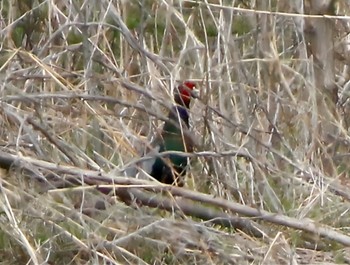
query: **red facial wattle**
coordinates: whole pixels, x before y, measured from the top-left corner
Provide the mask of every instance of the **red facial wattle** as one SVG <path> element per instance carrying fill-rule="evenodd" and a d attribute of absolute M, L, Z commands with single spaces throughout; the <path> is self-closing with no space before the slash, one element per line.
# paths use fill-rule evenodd
<path fill-rule="evenodd" d="M 191 91 L 195 88 L 196 84 L 194 82 L 190 81 L 186 81 L 181 85 L 179 87 L 179 92 L 184 103 L 188 103 L 188 105 L 190 101 L 192 94 L 191 96 Z"/>

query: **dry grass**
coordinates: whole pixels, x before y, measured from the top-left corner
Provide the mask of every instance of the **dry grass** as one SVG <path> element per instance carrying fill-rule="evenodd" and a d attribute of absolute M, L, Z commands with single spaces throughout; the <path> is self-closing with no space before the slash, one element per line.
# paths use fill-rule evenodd
<path fill-rule="evenodd" d="M 329 107 L 330 117 L 326 122 L 316 98 L 320 92 L 313 70 L 313 57 L 309 56 L 305 36 L 297 31 L 302 17 L 295 16 L 287 1 L 279 1 L 269 7 L 273 14 L 258 13 L 250 1 L 151 1 L 144 0 L 133 1 L 1 1 L 0 95 L 1 151 L 58 164 L 104 172 L 119 172 L 129 163 L 138 159 L 161 126 L 172 99 L 172 91 L 177 80 L 195 79 L 200 87 L 200 98 L 191 105 L 192 130 L 197 140 L 197 151 L 191 163 L 191 172 L 186 182 L 188 188 L 255 208 L 299 219 L 312 220 L 316 225 L 328 227 L 346 235 L 349 229 L 349 149 L 347 93 L 340 88 L 348 86 L 347 21 L 330 18 L 335 24 L 335 55 L 334 71 L 340 96 L 335 112 Z M 334 264 L 350 264 L 350 258 L 346 247 L 334 241 L 282 225 L 259 222 L 267 236 L 263 239 L 250 237 L 242 232 L 179 214 L 148 207 L 128 206 L 116 198 L 103 195 L 87 185 L 60 189 L 47 181 L 54 174 L 33 166 L 30 172 L 14 167 L 9 171 L 1 170 L 0 264 Z M 336 15 L 346 15 L 349 7 L 346 2 L 337 4 Z M 269 35 L 261 35 L 266 25 Z M 106 209 L 97 206 L 104 200 Z M 57 175 L 55 179 L 64 179 L 66 175 Z"/>

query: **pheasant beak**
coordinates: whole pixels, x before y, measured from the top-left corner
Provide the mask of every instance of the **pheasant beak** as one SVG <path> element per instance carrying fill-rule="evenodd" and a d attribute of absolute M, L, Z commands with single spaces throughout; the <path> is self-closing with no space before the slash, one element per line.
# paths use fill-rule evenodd
<path fill-rule="evenodd" d="M 196 99 L 200 97 L 200 93 L 199 89 L 196 88 L 192 90 L 191 93 L 191 97 Z"/>
<path fill-rule="evenodd" d="M 190 85 L 189 85 L 185 82 L 181 89 L 187 92 L 189 97 L 195 98 L 199 98 L 200 94 L 200 91 L 199 90 L 194 83 L 190 82 L 187 82 L 192 84 Z"/>

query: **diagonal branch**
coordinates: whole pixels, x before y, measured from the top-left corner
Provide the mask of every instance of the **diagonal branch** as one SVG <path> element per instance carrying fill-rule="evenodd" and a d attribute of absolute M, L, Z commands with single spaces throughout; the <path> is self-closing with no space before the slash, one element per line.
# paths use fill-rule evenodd
<path fill-rule="evenodd" d="M 193 191 L 183 188 L 160 184 L 152 184 L 155 182 L 130 178 L 116 177 L 112 177 L 102 172 L 80 169 L 80 168 L 58 165 L 48 162 L 27 157 L 23 157 L 0 151 L 0 167 L 9 169 L 13 166 L 22 166 L 31 171 L 34 166 L 58 174 L 67 174 L 75 176 L 68 179 L 74 183 L 80 183 L 82 179 L 85 184 L 92 185 L 96 185 L 96 188 L 102 192 L 107 193 L 113 192 L 124 201 L 129 203 L 133 201 L 140 204 L 152 207 L 158 207 L 170 211 L 177 210 L 189 215 L 209 221 L 224 219 L 223 225 L 227 224 L 234 225 L 244 225 L 238 229 L 252 228 L 251 234 L 257 234 L 260 232 L 257 225 L 250 223 L 252 220 L 238 220 L 237 217 L 229 214 L 225 215 L 224 211 L 228 211 L 245 216 L 254 218 L 314 234 L 350 247 L 350 237 L 331 228 L 315 222 L 309 219 L 297 219 L 280 214 L 268 212 L 237 203 L 218 198 L 205 194 Z M 143 190 L 150 191 L 159 194 L 163 192 L 171 195 L 180 197 L 171 201 L 164 196 L 156 199 L 152 193 L 149 197 Z M 212 208 L 196 204 L 193 202 L 205 203 Z M 213 207 L 217 207 L 223 211 L 212 210 Z"/>

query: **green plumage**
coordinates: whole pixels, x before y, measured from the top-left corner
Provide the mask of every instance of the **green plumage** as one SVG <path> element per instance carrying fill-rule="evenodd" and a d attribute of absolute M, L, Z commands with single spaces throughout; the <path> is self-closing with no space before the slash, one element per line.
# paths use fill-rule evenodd
<path fill-rule="evenodd" d="M 178 106 L 173 109 L 169 115 L 169 120 L 164 124 L 159 153 L 166 151 L 172 151 L 187 152 L 192 151 L 192 147 L 188 137 L 183 137 L 188 131 L 189 120 L 188 109 Z M 188 159 L 186 156 L 175 154 L 169 154 L 171 155 L 157 157 L 152 168 L 151 176 L 164 183 L 169 184 L 177 183 L 177 185 L 182 185 L 180 177 L 185 176 Z"/>
<path fill-rule="evenodd" d="M 193 97 L 192 90 L 195 86 L 195 83 L 188 81 L 178 87 L 175 93 L 175 101 L 177 105 L 172 108 L 170 112 L 167 120 L 164 125 L 159 146 L 159 156 L 157 156 L 153 165 L 150 175 L 159 181 L 168 184 L 175 184 L 181 186 L 183 185 L 182 177 L 186 175 L 186 173 L 188 162 L 188 157 L 178 154 L 174 154 L 162 155 L 163 152 L 167 151 L 190 152 L 192 151 L 192 143 L 188 133 L 189 125 L 189 116 L 188 111 L 191 97 Z"/>

